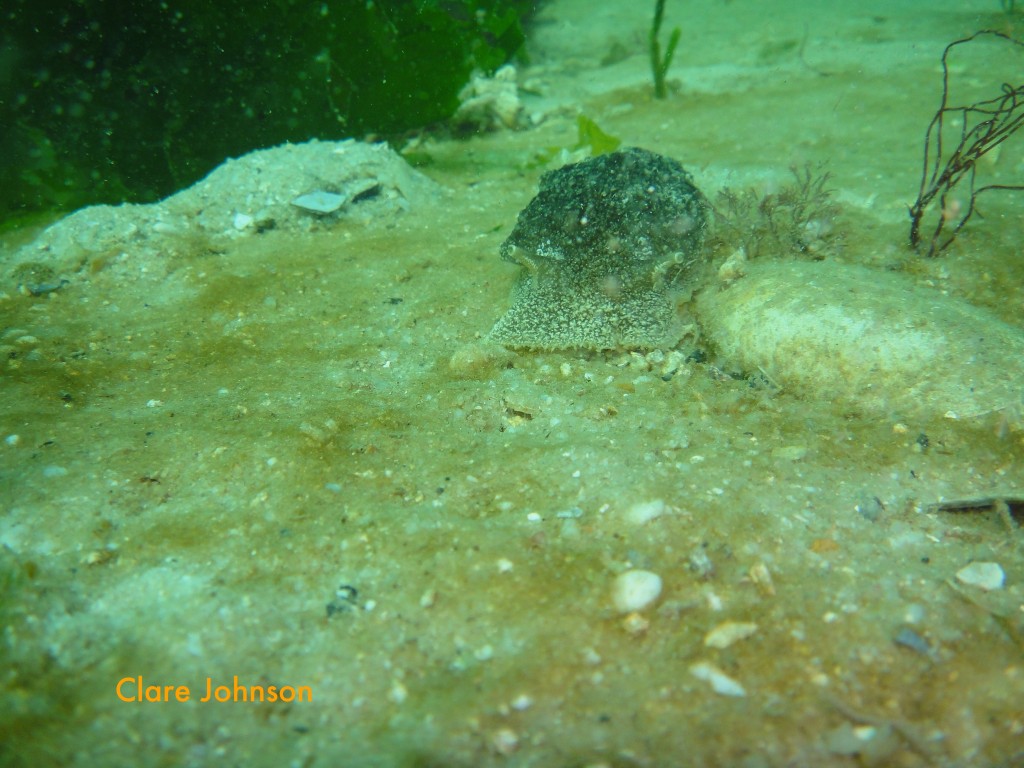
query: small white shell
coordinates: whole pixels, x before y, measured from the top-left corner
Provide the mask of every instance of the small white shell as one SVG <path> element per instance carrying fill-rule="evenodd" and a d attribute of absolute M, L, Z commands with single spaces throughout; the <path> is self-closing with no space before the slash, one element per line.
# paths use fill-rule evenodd
<path fill-rule="evenodd" d="M 994 562 L 974 562 L 957 571 L 956 576 L 959 581 L 966 585 L 978 587 L 986 591 L 1000 589 L 1004 586 L 1005 578 L 1005 573 L 999 564 Z"/>
<path fill-rule="evenodd" d="M 323 191 L 316 191 L 299 196 L 292 200 L 290 204 L 311 212 L 323 214 L 333 213 L 342 207 L 346 201 L 346 197 L 339 194 Z"/>
<path fill-rule="evenodd" d="M 690 672 L 694 677 L 710 683 L 714 692 L 725 696 L 742 697 L 746 696 L 746 692 L 741 683 L 730 677 L 717 667 L 709 662 L 695 662 L 690 667 Z"/>
<path fill-rule="evenodd" d="M 726 648 L 738 641 L 754 634 L 758 628 L 758 624 L 746 622 L 726 621 L 719 624 L 707 633 L 704 640 L 705 647 Z"/>

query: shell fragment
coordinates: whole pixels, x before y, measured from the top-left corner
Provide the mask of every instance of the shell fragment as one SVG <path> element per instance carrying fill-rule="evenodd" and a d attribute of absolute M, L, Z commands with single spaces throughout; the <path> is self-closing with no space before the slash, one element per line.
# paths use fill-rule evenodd
<path fill-rule="evenodd" d="M 340 209 L 346 203 L 346 197 L 340 194 L 324 191 L 315 191 L 300 196 L 292 200 L 291 204 L 308 211 L 321 214 L 330 214 Z"/>

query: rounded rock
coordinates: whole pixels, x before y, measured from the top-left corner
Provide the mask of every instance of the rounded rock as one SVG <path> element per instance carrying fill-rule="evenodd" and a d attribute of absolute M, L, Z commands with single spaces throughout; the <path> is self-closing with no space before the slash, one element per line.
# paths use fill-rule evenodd
<path fill-rule="evenodd" d="M 1021 402 L 1024 373 L 1024 332 L 984 310 L 916 283 L 904 275 L 837 262 L 751 261 L 746 275 L 725 288 L 706 287 L 695 300 L 703 335 L 728 366 L 750 372 L 760 371 L 789 392 L 821 402 L 830 401 L 868 416 L 922 420 L 928 418 L 975 419 L 1000 410 L 1015 419 Z"/>

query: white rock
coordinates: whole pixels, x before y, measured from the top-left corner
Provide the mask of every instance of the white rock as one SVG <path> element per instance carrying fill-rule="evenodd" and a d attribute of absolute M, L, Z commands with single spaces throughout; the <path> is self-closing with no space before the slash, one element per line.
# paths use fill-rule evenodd
<path fill-rule="evenodd" d="M 612 600 L 616 610 L 622 613 L 629 613 L 641 610 L 650 605 L 659 597 L 662 590 L 662 581 L 659 575 L 649 571 L 639 570 L 630 570 L 619 575 L 614 581 L 612 591 Z"/>
<path fill-rule="evenodd" d="M 691 665 L 690 670 L 691 674 L 700 679 L 710 683 L 713 691 L 721 695 L 740 697 L 746 696 L 746 691 L 740 683 L 709 662 L 698 662 Z"/>
<path fill-rule="evenodd" d="M 957 571 L 956 576 L 961 583 L 971 586 L 975 586 L 987 591 L 991 590 L 1000 589 L 1004 586 L 1005 578 L 1004 572 L 999 564 L 992 562 L 974 562 Z"/>

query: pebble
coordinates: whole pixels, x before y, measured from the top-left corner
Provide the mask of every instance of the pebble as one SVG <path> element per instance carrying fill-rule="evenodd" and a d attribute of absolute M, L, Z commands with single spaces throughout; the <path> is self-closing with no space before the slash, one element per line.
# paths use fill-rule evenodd
<path fill-rule="evenodd" d="M 688 555 L 688 562 L 690 570 L 703 580 L 710 578 L 714 570 L 714 566 L 710 558 L 704 549 L 700 548 L 696 548 Z"/>
<path fill-rule="evenodd" d="M 533 703 L 532 698 L 526 694 L 521 694 L 513 700 L 510 705 L 513 710 L 520 711 L 525 711 L 531 707 Z"/>
<path fill-rule="evenodd" d="M 519 747 L 519 738 L 515 731 L 509 728 L 502 728 L 491 734 L 491 745 L 498 754 L 504 756 L 508 756 L 514 753 Z"/>
<path fill-rule="evenodd" d="M 902 627 L 893 639 L 896 644 L 907 648 L 927 657 L 932 656 L 932 651 L 931 647 L 925 638 L 909 627 Z"/>
<path fill-rule="evenodd" d="M 396 704 L 403 704 L 409 695 L 407 689 L 401 681 L 396 679 L 392 681 L 392 685 L 388 695 L 389 699 Z"/>
<path fill-rule="evenodd" d="M 751 580 L 755 585 L 760 593 L 764 596 L 770 597 L 776 594 L 771 574 L 766 564 L 759 562 L 753 565 L 749 571 L 749 576 Z"/>
<path fill-rule="evenodd" d="M 704 640 L 704 646 L 722 649 L 730 646 L 736 642 L 752 635 L 758 630 L 758 624 L 747 622 L 724 621 L 708 632 Z"/>
<path fill-rule="evenodd" d="M 629 570 L 616 577 L 612 589 L 612 601 L 617 611 L 626 614 L 641 610 L 651 605 L 660 596 L 662 589 L 662 581 L 659 575 L 652 572 L 643 570 Z"/>
<path fill-rule="evenodd" d="M 803 445 L 792 445 L 788 446 L 782 446 L 772 449 L 771 454 L 772 459 L 778 461 L 786 461 L 797 462 L 805 458 L 808 452 L 808 448 Z"/>
<path fill-rule="evenodd" d="M 644 634 L 650 629 L 650 621 L 639 613 L 634 612 L 629 614 L 623 619 L 622 624 L 623 629 L 629 634 L 635 636 L 639 636 Z"/>
<path fill-rule="evenodd" d="M 627 510 L 623 517 L 625 521 L 637 525 L 642 525 L 663 515 L 667 510 L 665 502 L 659 499 L 648 501 L 635 503 Z"/>
<path fill-rule="evenodd" d="M 987 591 L 1001 589 L 1005 582 L 1005 574 L 999 563 L 989 562 L 974 562 L 957 571 L 956 576 L 961 583 L 971 586 L 975 586 Z"/>
<path fill-rule="evenodd" d="M 470 343 L 462 346 L 455 351 L 449 361 L 449 367 L 453 374 L 461 378 L 485 378 L 491 375 L 514 358 L 514 354 L 499 345 L 484 341 Z"/>
<path fill-rule="evenodd" d="M 713 691 L 721 695 L 737 697 L 746 697 L 746 691 L 740 683 L 709 662 L 697 662 L 690 666 L 690 673 L 698 679 L 710 682 Z"/>

